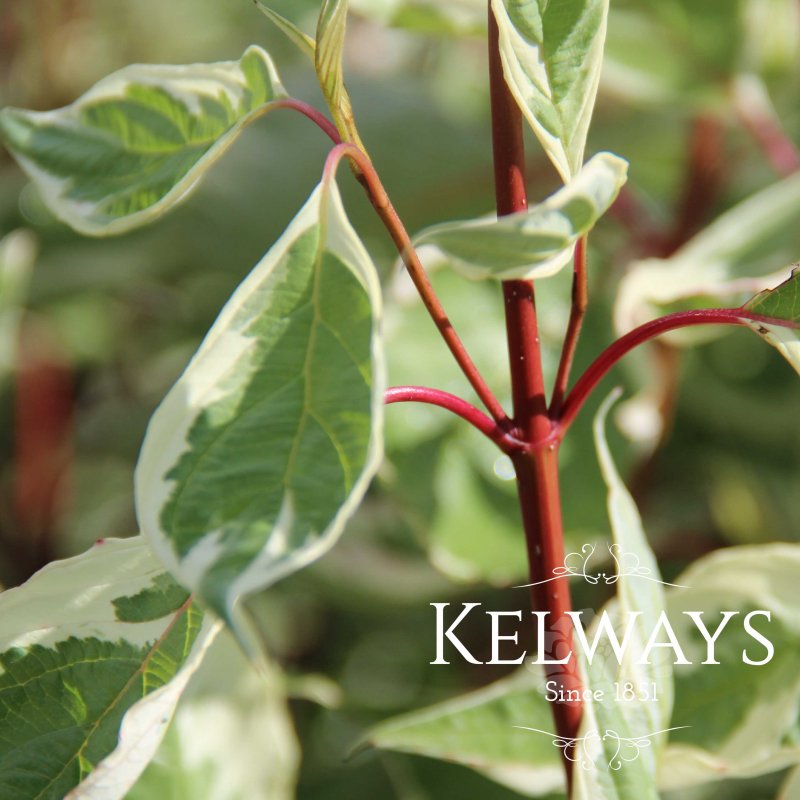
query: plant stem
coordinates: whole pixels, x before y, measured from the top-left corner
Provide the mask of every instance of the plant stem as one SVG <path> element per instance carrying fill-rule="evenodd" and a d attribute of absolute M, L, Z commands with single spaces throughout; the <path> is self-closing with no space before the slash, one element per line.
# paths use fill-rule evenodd
<path fill-rule="evenodd" d="M 394 242 L 402 260 L 429 314 L 462 371 L 480 399 L 497 424 L 506 428 L 510 422 L 504 410 L 473 362 L 435 293 L 407 232 L 391 202 L 370 160 L 359 148 L 349 143 L 340 143 L 332 149 L 326 162 L 324 173 L 327 180 L 332 178 L 342 158 L 347 157 L 354 163 L 360 172 L 357 176 L 367 192 L 370 201 Z"/>
<path fill-rule="evenodd" d="M 774 319 L 751 313 L 739 308 L 733 309 L 702 309 L 673 313 L 644 324 L 618 339 L 603 351 L 587 369 L 577 382 L 564 403 L 560 417 L 555 420 L 558 427 L 556 438 L 561 439 L 596 386 L 615 364 L 630 351 L 639 345 L 667 332 L 686 327 L 699 325 L 720 324 L 743 326 L 751 322 L 784 327 L 797 328 L 799 324 L 786 320 Z"/>
<path fill-rule="evenodd" d="M 519 499 L 527 547 L 531 584 L 531 597 L 534 610 L 548 612 L 545 641 L 538 646 L 551 660 L 570 654 L 566 665 L 545 664 L 545 675 L 564 691 L 580 689 L 581 681 L 571 642 L 571 622 L 566 612 L 572 609 L 569 586 L 565 576 L 551 581 L 555 569 L 564 563 L 563 528 L 559 488 L 558 441 L 551 438 L 552 426 L 547 408 L 533 283 L 529 281 L 510 281 L 503 284 L 514 410 L 514 424 L 519 437 L 526 441 L 528 448 L 512 455 L 516 473 Z M 521 114 L 505 82 L 499 50 L 499 34 L 495 18 L 489 3 L 489 59 L 495 184 L 498 216 L 524 210 L 527 206 L 524 177 L 524 154 Z M 556 730 L 559 737 L 577 738 L 583 709 L 579 702 L 552 704 Z M 571 762 L 564 758 L 567 785 L 571 786 Z"/>
<path fill-rule="evenodd" d="M 384 401 L 387 405 L 402 402 L 418 402 L 437 406 L 445 409 L 467 421 L 496 444 L 503 452 L 510 454 L 524 447 L 524 443 L 512 436 L 489 417 L 466 401 L 448 392 L 430 388 L 417 386 L 402 386 L 388 389 L 384 395 Z"/>
<path fill-rule="evenodd" d="M 265 107 L 265 111 L 283 108 L 293 110 L 305 116 L 317 125 L 331 140 L 335 144 L 340 144 L 342 140 L 336 127 L 325 115 L 313 106 L 309 104 L 294 98 L 284 98 L 270 102 Z"/>
<path fill-rule="evenodd" d="M 557 416 L 560 410 L 568 388 L 570 374 L 588 302 L 587 245 L 586 237 L 582 237 L 576 244 L 574 259 L 574 270 L 572 290 L 572 303 L 569 321 L 558 369 L 550 409 L 551 416 Z"/>

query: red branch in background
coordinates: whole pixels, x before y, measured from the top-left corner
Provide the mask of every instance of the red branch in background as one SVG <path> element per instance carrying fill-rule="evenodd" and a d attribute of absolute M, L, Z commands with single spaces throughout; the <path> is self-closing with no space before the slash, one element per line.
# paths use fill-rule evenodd
<path fill-rule="evenodd" d="M 21 557 L 18 563 L 24 564 L 25 574 L 19 576 L 22 581 L 58 556 L 56 543 L 65 503 L 68 498 L 68 482 L 72 459 L 73 425 L 73 385 L 72 374 L 63 351 L 55 335 L 42 323 L 29 321 L 22 327 L 15 387 L 15 442 L 13 496 L 14 521 L 13 546 Z"/>

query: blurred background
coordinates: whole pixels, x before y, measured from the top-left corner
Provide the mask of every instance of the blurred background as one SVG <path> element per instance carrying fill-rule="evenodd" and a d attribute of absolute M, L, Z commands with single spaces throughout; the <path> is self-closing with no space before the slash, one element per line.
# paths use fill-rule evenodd
<path fill-rule="evenodd" d="M 288 223 L 319 178 L 327 140 L 306 121 L 287 112 L 254 123 L 188 201 L 160 223 L 134 234 L 99 240 L 83 239 L 52 218 L 9 155 L 0 151 L 0 585 L 15 586 L 49 561 L 83 552 L 96 538 L 135 535 L 131 475 L 146 422 L 234 288 Z M 268 591 L 253 604 L 276 661 L 274 799 L 519 797 L 464 768 L 411 756 L 370 752 L 344 760 L 365 729 L 376 722 L 502 678 L 500 668 L 429 667 L 434 656 L 432 602 L 482 602 L 497 610 L 526 602 L 510 587 L 525 577 L 525 556 L 510 465 L 477 435 L 434 408 L 388 408 L 387 463 L 341 543 L 317 564 Z M 668 257 L 718 215 L 800 167 L 792 142 L 800 142 L 800 6 L 793 0 L 615 0 L 611 16 L 606 64 L 588 151 L 611 150 L 631 161 L 630 184 L 590 241 L 591 305 L 576 367 L 586 366 L 614 336 L 614 300 L 621 282 L 636 259 Z M 800 384 L 786 363 L 749 331 L 656 345 L 626 360 L 605 385 L 623 384 L 631 401 L 621 407 L 611 443 L 636 497 L 667 580 L 705 552 L 732 544 L 800 539 Z M 354 0 L 345 67 L 362 136 L 399 212 L 412 232 L 435 222 L 487 213 L 493 204 L 483 3 L 478 0 Z M 133 62 L 187 63 L 237 58 L 250 42 L 269 49 L 291 94 L 321 105 L 311 68 L 248 0 L 0 0 L 0 104 L 44 110 L 67 104 L 109 72 Z M 385 277 L 391 383 L 428 384 L 473 398 L 397 268 L 390 241 L 373 218 L 362 192 L 343 169 L 341 181 L 349 213 Z M 501 398 L 508 398 L 501 299 L 497 286 L 471 283 L 439 269 L 434 283 L 468 347 Z M 598 473 L 589 424 L 603 390 L 583 413 L 564 448 L 564 508 L 569 540 L 577 545 L 607 536 L 604 490 Z M 793 223 L 753 238 L 730 275 L 765 275 L 800 258 L 800 214 Z M 540 288 L 548 374 L 553 375 L 568 308 L 569 283 L 556 277 Z M 147 773 L 139 797 L 198 797 L 163 764 Z M 529 140 L 529 197 L 540 200 L 557 187 L 557 177 L 533 139 Z M 777 777 L 697 793 L 699 797 L 772 797 Z M 273 0 L 272 7 L 313 33 L 317 0 Z M 462 635 L 477 653 L 488 646 L 483 628 Z M 602 600 L 576 583 L 576 607 L 595 605 Z M 215 676 L 210 666 L 203 692 L 214 695 Z"/>

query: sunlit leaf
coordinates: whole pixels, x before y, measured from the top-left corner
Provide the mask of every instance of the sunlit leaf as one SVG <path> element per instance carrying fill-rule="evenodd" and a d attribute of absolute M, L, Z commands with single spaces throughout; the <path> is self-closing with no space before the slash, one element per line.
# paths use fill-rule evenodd
<path fill-rule="evenodd" d="M 500 31 L 500 49 L 506 81 L 523 113 L 565 183 L 578 173 L 583 163 L 585 144 L 600 78 L 608 11 L 608 0 L 561 0 L 555 3 L 544 0 L 492 0 L 491 5 Z"/>
<path fill-rule="evenodd" d="M 569 183 L 544 201 L 525 211 L 495 219 L 485 219 L 441 224 L 425 230 L 416 237 L 416 243 L 434 245 L 447 256 L 458 271 L 470 279 L 495 278 L 500 280 L 547 277 L 556 273 L 570 261 L 576 241 L 590 230 L 615 199 L 627 176 L 627 162 L 609 153 L 600 153 L 593 157 Z"/>
<path fill-rule="evenodd" d="M 22 586 L 0 594 L 0 796 L 8 800 L 82 798 L 109 800 L 123 797 L 157 749 L 178 699 L 216 631 L 190 599 L 187 591 L 176 584 L 140 537 L 102 541 L 84 555 L 48 565 Z"/>
<path fill-rule="evenodd" d="M 120 233 L 153 220 L 180 201 L 235 139 L 244 126 L 266 110 L 271 101 L 286 95 L 268 54 L 253 45 L 236 61 L 180 66 L 132 65 L 108 76 L 71 105 L 55 111 L 36 112 L 10 108 L 0 110 L 0 137 L 38 188 L 46 204 L 60 218 L 80 232 L 93 235 Z"/>
<path fill-rule="evenodd" d="M 330 548 L 361 499 L 380 461 L 384 375 L 379 333 L 380 292 L 373 264 L 347 220 L 335 183 L 322 183 L 273 247 L 233 294 L 186 370 L 155 413 L 148 428 L 136 472 L 136 507 L 145 535 L 173 574 L 232 624 L 237 600 L 306 565 Z"/>
<path fill-rule="evenodd" d="M 763 291 L 744 306 L 747 311 L 763 316 L 792 323 L 793 327 L 759 322 L 750 323 L 751 327 L 764 337 L 767 342 L 776 347 L 795 369 L 800 374 L 800 269 L 795 269 L 790 278 L 774 289 Z"/>

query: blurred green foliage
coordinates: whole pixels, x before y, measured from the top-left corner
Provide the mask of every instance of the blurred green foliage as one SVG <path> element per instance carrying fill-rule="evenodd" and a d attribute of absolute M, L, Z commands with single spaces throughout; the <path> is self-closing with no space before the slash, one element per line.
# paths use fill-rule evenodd
<path fill-rule="evenodd" d="M 231 291 L 285 226 L 319 177 L 326 139 L 297 116 L 275 114 L 253 126 L 184 206 L 149 230 L 105 240 L 82 240 L 50 217 L 8 156 L 0 151 L 0 238 L 21 227 L 33 231 L 40 251 L 24 303 L 23 345 L 35 340 L 40 363 L 67 366 L 72 386 L 50 401 L 71 406 L 53 513 L 34 531 L 19 512 L 19 392 L 26 361 L 0 385 L 0 492 L 0 582 L 14 585 L 45 559 L 80 553 L 97 537 L 133 534 L 131 472 L 148 417 L 184 365 Z M 396 406 L 388 409 L 387 464 L 341 544 L 321 562 L 271 590 L 255 604 L 264 633 L 290 677 L 321 672 L 342 687 L 342 703 L 333 709 L 299 698 L 292 707 L 304 753 L 297 797 L 302 799 L 466 797 L 501 800 L 517 796 L 462 768 L 400 755 L 366 753 L 342 763 L 363 729 L 385 717 L 457 694 L 501 676 L 491 668 L 432 667 L 433 601 L 482 601 L 496 609 L 517 607 L 520 594 L 508 588 L 524 576 L 525 555 L 509 468 L 483 441 L 437 409 Z M 611 11 L 607 63 L 587 153 L 608 149 L 631 161 L 626 198 L 592 236 L 590 254 L 592 303 L 577 361 L 582 368 L 612 339 L 611 310 L 619 279 L 631 258 L 663 254 L 737 201 L 777 178 L 737 111 L 731 89 L 736 73 L 760 74 L 788 137 L 800 142 L 800 14 L 796 3 L 782 0 L 617 0 Z M 630 480 L 667 579 L 706 550 L 737 543 L 800 539 L 798 383 L 783 359 L 745 331 L 679 351 L 661 345 L 628 359 L 612 378 L 635 391 L 648 379 L 667 414 L 667 433 L 651 452 L 612 432 L 612 445 Z M 459 3 L 457 19 L 437 11 L 435 3 L 356 4 L 402 26 L 388 31 L 363 17 L 352 18 L 345 68 L 362 136 L 409 230 L 489 211 L 493 203 L 484 44 L 479 35 L 457 38 L 454 29 L 481 32 L 483 3 Z M 45 110 L 68 102 L 110 71 L 133 62 L 179 63 L 236 57 L 251 42 L 271 51 L 292 94 L 319 103 L 319 93 L 306 63 L 249 2 L 210 0 L 5 0 L 0 8 L 0 103 Z M 386 277 L 391 382 L 427 384 L 473 397 L 396 270 L 394 254 L 359 187 L 342 175 L 350 214 Z M 434 280 L 458 329 L 501 398 L 508 399 L 501 300 L 496 285 L 473 284 L 442 270 Z M 605 497 L 588 431 L 594 403 L 584 411 L 564 447 L 564 510 L 571 542 L 606 536 Z M 568 283 L 553 278 L 539 292 L 547 366 L 552 380 L 568 304 Z M 539 200 L 556 187 L 556 174 L 530 138 L 529 194 Z M 317 0 L 275 0 L 274 8 L 312 32 Z M 725 797 L 772 797 L 774 779 L 725 788 Z M 577 608 L 601 601 L 576 585 Z M 800 224 L 785 236 L 800 254 Z M 484 630 L 463 635 L 480 652 Z"/>

